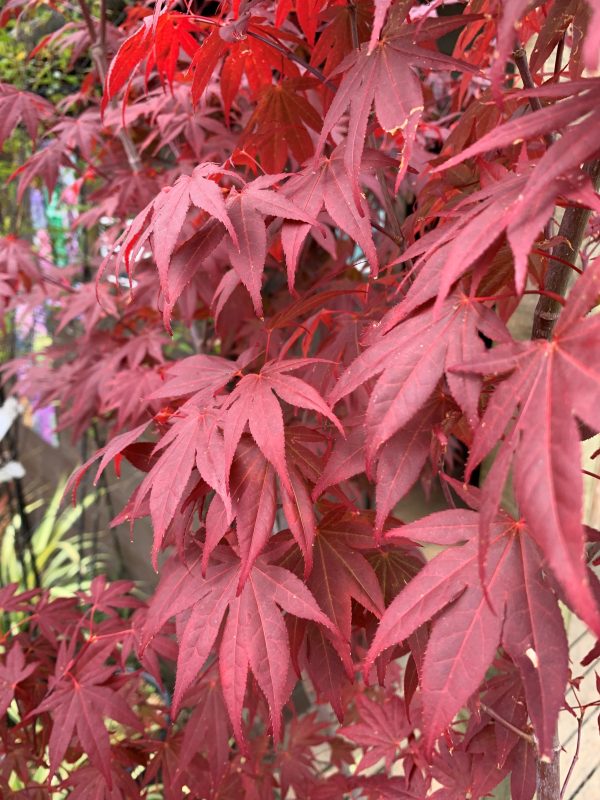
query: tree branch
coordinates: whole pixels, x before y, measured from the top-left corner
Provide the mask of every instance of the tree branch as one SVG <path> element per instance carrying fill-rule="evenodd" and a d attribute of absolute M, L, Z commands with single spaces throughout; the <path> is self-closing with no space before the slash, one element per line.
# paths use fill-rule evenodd
<path fill-rule="evenodd" d="M 526 89 L 535 89 L 536 87 L 531 74 L 525 49 L 521 45 L 513 51 L 513 59 L 521 77 L 523 84 Z M 529 102 L 530 106 L 533 111 L 540 111 L 543 107 L 539 97 L 529 96 Z M 544 134 L 544 140 L 549 148 L 555 139 L 551 133 Z"/>
<path fill-rule="evenodd" d="M 560 748 L 557 735 L 555 735 L 553 743 L 553 755 L 550 761 L 538 759 L 537 763 L 537 771 L 536 794 L 537 800 L 557 800 L 561 797 L 560 770 Z"/>
<path fill-rule="evenodd" d="M 565 210 L 558 234 L 563 240 L 553 250 L 544 283 L 544 289 L 548 292 L 565 297 L 571 272 L 571 268 L 564 263 L 576 259 L 578 253 L 582 243 L 590 213 L 589 209 L 577 207 L 570 207 Z M 558 301 L 548 296 L 542 296 L 538 302 L 535 311 L 532 332 L 532 339 L 550 339 L 562 307 Z M 597 191 L 600 180 L 600 159 L 585 166 L 584 171 L 591 179 L 594 187 Z"/>
<path fill-rule="evenodd" d="M 97 30 L 86 0 L 79 0 L 79 5 L 92 42 L 91 49 L 92 58 L 102 84 L 104 86 L 107 73 L 107 62 L 105 46 L 106 14 L 106 2 L 101 2 L 101 20 Z M 141 172 L 142 164 L 137 149 L 126 129 L 122 128 L 116 134 L 125 151 L 130 166 L 133 172 Z"/>

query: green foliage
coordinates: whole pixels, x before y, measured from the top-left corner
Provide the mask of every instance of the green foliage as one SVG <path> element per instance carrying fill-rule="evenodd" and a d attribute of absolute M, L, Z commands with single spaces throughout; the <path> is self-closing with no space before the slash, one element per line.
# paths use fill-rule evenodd
<path fill-rule="evenodd" d="M 69 506 L 60 512 L 60 506 L 65 484 L 63 480 L 57 488 L 43 516 L 42 520 L 33 533 L 31 547 L 40 576 L 42 587 L 51 589 L 54 596 L 70 596 L 79 588 L 87 587 L 96 572 L 106 570 L 106 556 L 94 553 L 94 535 L 88 532 L 80 533 L 76 527 L 84 510 L 89 509 L 97 499 L 96 493 L 87 494 L 75 507 Z M 4 529 L 0 546 L 0 579 L 3 585 L 15 582 L 23 590 L 35 587 L 35 576 L 29 567 L 26 573 L 18 557 L 16 544 L 22 531 L 22 519 L 17 513 Z M 40 499 L 27 506 L 26 511 L 30 515 L 45 502 Z"/>
<path fill-rule="evenodd" d="M 0 74 L 2 81 L 24 90 L 35 92 L 54 103 L 58 103 L 69 93 L 75 91 L 80 84 L 80 75 L 69 66 L 71 48 L 60 47 L 44 48 L 32 56 L 29 55 L 33 43 L 55 27 L 53 23 L 54 15 L 47 9 L 41 8 L 34 18 L 11 23 L 5 28 L 0 30 Z"/>

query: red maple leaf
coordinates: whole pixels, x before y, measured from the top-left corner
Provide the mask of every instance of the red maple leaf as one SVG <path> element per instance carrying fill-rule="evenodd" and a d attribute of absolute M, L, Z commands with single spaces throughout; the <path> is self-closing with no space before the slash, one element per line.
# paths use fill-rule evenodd
<path fill-rule="evenodd" d="M 301 164 L 314 154 L 314 146 L 308 128 L 320 132 L 322 120 L 320 115 L 300 91 L 314 85 L 314 80 L 288 78 L 278 84 L 263 88 L 259 94 L 256 108 L 248 121 L 239 145 L 244 151 L 257 156 L 266 172 L 271 173 L 282 172 L 288 160 L 288 151 Z"/>
<path fill-rule="evenodd" d="M 332 405 L 372 378 L 379 376 L 371 392 L 365 419 L 367 467 L 371 464 L 383 445 L 414 418 L 415 414 L 428 404 L 442 376 L 447 374 L 450 389 L 472 425 L 478 418 L 479 385 L 465 382 L 456 384 L 448 367 L 465 358 L 470 351 L 481 352 L 485 349 L 477 331 L 485 331 L 497 337 L 507 338 L 496 317 L 481 304 L 464 294 L 457 293 L 446 300 L 441 314 L 436 315 L 433 309 L 426 309 L 400 324 L 396 324 L 402 305 L 390 311 L 376 330 L 375 340 L 347 369 L 329 396 Z"/>
<path fill-rule="evenodd" d="M 103 111 L 109 102 L 124 86 L 128 85 L 140 64 L 146 60 L 146 81 L 152 69 L 156 67 L 162 81 L 172 84 L 182 48 L 190 57 L 194 56 L 199 47 L 197 40 L 191 34 L 199 30 L 196 21 L 188 15 L 173 11 L 168 11 L 158 15 L 149 15 L 144 18 L 139 28 L 132 33 L 121 45 L 110 65 L 107 75 L 103 100 Z"/>
<path fill-rule="evenodd" d="M 590 588 L 584 560 L 585 533 L 582 524 L 582 479 L 580 467 L 580 438 L 576 418 L 582 420 L 593 430 L 600 431 L 600 418 L 595 400 L 600 386 L 600 373 L 589 357 L 590 350 L 600 346 L 600 319 L 595 315 L 582 318 L 597 301 L 600 283 L 600 261 L 596 261 L 579 280 L 568 299 L 551 341 L 516 342 L 500 345 L 487 353 L 485 358 L 456 368 L 459 374 L 509 375 L 495 389 L 473 439 L 467 466 L 467 478 L 492 448 L 500 441 L 499 451 L 484 485 L 482 504 L 482 547 L 485 554 L 487 528 L 497 509 L 512 461 L 514 465 L 514 483 L 517 502 L 532 535 L 541 549 L 574 610 L 600 636 L 600 615 Z"/>
<path fill-rule="evenodd" d="M 294 203 L 314 220 L 324 208 L 333 222 L 359 244 L 374 274 L 378 272 L 378 256 L 373 242 L 368 204 L 363 196 L 353 196 L 350 178 L 345 168 L 344 161 L 345 145 L 338 145 L 329 158 L 321 158 L 317 165 L 310 164 L 294 176 L 286 183 L 284 190 Z M 314 224 L 304 219 L 303 223 L 285 221 L 282 230 L 282 243 L 286 258 L 288 273 L 288 281 L 290 288 L 294 288 L 296 270 L 303 243 Z M 362 167 L 366 172 L 376 165 L 376 160 L 366 157 L 363 162 Z"/>
<path fill-rule="evenodd" d="M 240 560 L 229 548 L 217 548 L 205 576 L 201 574 L 200 555 L 186 564 L 172 559 L 164 570 L 160 585 L 151 602 L 144 633 L 146 643 L 172 615 L 178 619 L 180 644 L 173 713 L 177 715 L 185 691 L 206 661 L 214 647 L 225 617 L 219 649 L 219 667 L 222 690 L 237 739 L 242 744 L 245 740 L 241 723 L 241 718 L 249 668 L 268 702 L 274 737 L 279 738 L 281 727 L 281 710 L 291 688 L 288 679 L 290 660 L 288 635 L 279 607 L 290 614 L 319 623 L 330 630 L 335 630 L 333 624 L 319 608 L 312 594 L 300 580 L 287 570 L 272 564 L 268 555 L 257 558 L 240 594 L 236 594 L 242 567 Z"/>
<path fill-rule="evenodd" d="M 34 141 L 36 140 L 40 122 L 53 116 L 55 112 L 53 105 L 37 94 L 25 91 L 20 91 L 10 84 L 0 82 L 0 148 L 20 123 L 24 125 L 30 138 Z"/>
<path fill-rule="evenodd" d="M 10 235 L 5 237 L 0 237 L 0 266 L 3 272 L 7 274 L 10 278 L 20 278 L 24 281 L 25 285 L 30 287 L 35 282 L 40 280 L 40 271 L 33 252 L 30 243 Z"/>
<path fill-rule="evenodd" d="M 550 753 L 558 713 L 568 672 L 568 647 L 557 599 L 542 572 L 543 557 L 523 525 L 502 514 L 495 520 L 488 556 L 488 579 L 484 589 L 478 576 L 478 547 L 479 513 L 468 510 L 452 510 L 436 513 L 386 534 L 389 539 L 402 538 L 445 545 L 447 549 L 427 563 L 386 609 L 365 662 L 366 673 L 382 650 L 405 640 L 423 624 L 434 618 L 421 671 L 421 687 L 426 746 L 430 748 L 482 681 L 501 642 L 521 672 L 529 709 L 542 753 Z M 467 541 L 460 548 L 453 545 Z"/>
<path fill-rule="evenodd" d="M 402 159 L 396 182 L 396 191 L 406 171 L 417 129 L 424 107 L 421 83 L 414 69 L 461 69 L 471 71 L 471 66 L 438 52 L 422 48 L 414 42 L 441 36 L 439 25 L 401 25 L 376 48 L 365 45 L 345 59 L 335 71 L 343 73 L 343 79 L 324 119 L 316 154 L 321 153 L 328 136 L 347 110 L 349 111 L 348 129 L 345 141 L 344 163 L 356 197 L 358 197 L 358 180 L 370 113 L 373 105 L 379 123 L 386 132 L 394 134 L 401 130 L 404 141 Z M 454 22 L 456 26 L 465 24 L 462 18 Z"/>
<path fill-rule="evenodd" d="M 406 715 L 404 703 L 399 697 L 393 696 L 383 699 L 373 700 L 365 695 L 359 695 L 356 700 L 356 708 L 360 721 L 341 727 L 337 733 L 353 741 L 365 751 L 356 767 L 356 772 L 367 770 L 383 758 L 387 770 L 391 769 L 397 757 L 402 740 L 408 737 L 412 727 Z"/>
<path fill-rule="evenodd" d="M 11 648 L 5 658 L 5 663 L 0 665 L 0 717 L 5 714 L 14 697 L 16 686 L 34 672 L 38 666 L 38 662 L 32 662 L 26 663 L 23 651 L 18 641 L 16 641 Z"/>
<path fill-rule="evenodd" d="M 48 695 L 32 713 L 51 712 L 53 722 L 49 741 L 50 759 L 50 772 L 55 775 L 75 734 L 81 748 L 87 755 L 92 765 L 101 772 L 108 786 L 112 786 L 111 752 L 109 736 L 104 724 L 104 719 L 109 718 L 140 731 L 142 726 L 123 696 L 106 684 L 117 668 L 106 664 L 103 649 L 95 656 L 89 652 L 74 658 L 71 651 L 77 639 L 73 638 L 69 647 L 61 643 L 56 667 L 55 680 L 49 689 Z"/>

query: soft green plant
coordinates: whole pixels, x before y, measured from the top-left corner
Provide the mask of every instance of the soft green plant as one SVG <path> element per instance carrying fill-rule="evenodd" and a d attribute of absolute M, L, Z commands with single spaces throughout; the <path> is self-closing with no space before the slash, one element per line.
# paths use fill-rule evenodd
<path fill-rule="evenodd" d="M 32 535 L 31 546 L 43 588 L 50 588 L 54 596 L 69 596 L 79 588 L 86 588 L 96 573 L 106 569 L 106 555 L 101 552 L 96 553 L 94 533 L 76 531 L 76 525 L 85 509 L 90 507 L 98 500 L 99 494 L 91 493 L 75 506 L 59 511 L 65 484 L 63 479 L 59 484 L 40 522 Z M 15 582 L 23 589 L 34 588 L 35 580 L 33 569 L 25 570 L 17 555 L 16 543 L 22 524 L 21 515 L 15 514 L 5 528 L 0 546 L 0 579 L 3 584 Z M 30 515 L 43 504 L 43 500 L 36 500 L 27 506 L 26 510 Z"/>

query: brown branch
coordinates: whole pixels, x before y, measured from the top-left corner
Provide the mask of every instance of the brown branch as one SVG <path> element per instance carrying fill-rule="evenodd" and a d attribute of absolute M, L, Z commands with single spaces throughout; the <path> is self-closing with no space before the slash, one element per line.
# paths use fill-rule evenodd
<path fill-rule="evenodd" d="M 578 207 L 570 207 L 565 210 L 558 234 L 562 241 L 553 249 L 546 275 L 544 285 L 544 290 L 564 297 L 568 287 L 571 269 L 562 262 L 575 260 L 581 246 L 590 214 L 590 209 Z M 548 296 L 541 296 L 535 309 L 532 333 L 532 339 L 550 339 L 561 309 L 560 303 Z M 591 178 L 593 186 L 597 190 L 600 180 L 600 159 L 584 167 L 584 172 Z"/>
<path fill-rule="evenodd" d="M 559 759 L 560 748 L 556 734 L 553 741 L 553 757 L 549 760 L 538 759 L 537 763 L 536 800 L 559 800 L 561 791 L 560 778 L 560 757 Z"/>
<path fill-rule="evenodd" d="M 526 53 L 524 48 L 520 46 L 513 51 L 513 59 L 521 77 L 523 84 L 526 89 L 535 89 L 536 87 L 531 74 Z M 529 96 L 529 102 L 530 106 L 533 111 L 539 111 L 543 107 L 539 97 L 533 96 Z M 553 144 L 554 138 L 551 133 L 544 134 L 544 140 L 549 148 Z"/>
<path fill-rule="evenodd" d="M 99 44 L 103 52 L 106 52 L 106 39 L 107 17 L 107 13 L 106 0 L 101 0 L 100 11 Z"/>

